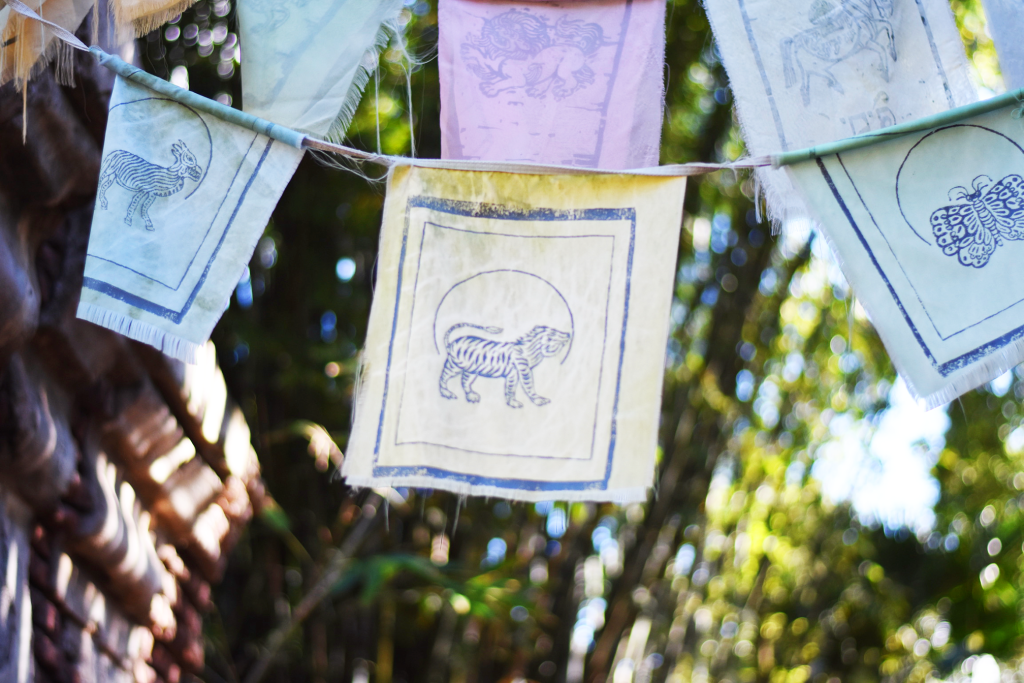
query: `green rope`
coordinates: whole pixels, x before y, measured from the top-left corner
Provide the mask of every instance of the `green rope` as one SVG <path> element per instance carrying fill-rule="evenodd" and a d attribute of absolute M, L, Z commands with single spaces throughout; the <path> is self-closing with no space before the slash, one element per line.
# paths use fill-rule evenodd
<path fill-rule="evenodd" d="M 772 155 L 772 166 L 776 168 L 866 147 L 907 135 L 925 131 L 959 122 L 963 120 L 1015 105 L 1019 107 L 1024 99 L 1024 89 L 1010 92 L 979 102 L 959 107 L 923 118 L 852 137 L 804 149 Z"/>
<path fill-rule="evenodd" d="M 90 47 L 90 51 L 103 66 L 124 78 L 139 84 L 171 99 L 236 125 L 267 136 L 299 149 L 304 149 L 305 134 L 268 121 L 201 96 L 150 74 L 125 62 L 116 56 L 110 55 L 97 47 Z"/>

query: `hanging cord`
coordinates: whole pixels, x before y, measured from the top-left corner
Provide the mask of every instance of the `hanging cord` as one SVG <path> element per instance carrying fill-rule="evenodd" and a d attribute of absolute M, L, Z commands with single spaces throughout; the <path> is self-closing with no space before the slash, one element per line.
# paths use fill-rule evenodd
<path fill-rule="evenodd" d="M 557 165 L 504 162 L 442 160 L 395 156 L 369 152 L 319 139 L 259 118 L 188 91 L 130 65 L 96 47 L 89 48 L 73 34 L 55 23 L 45 20 L 19 0 L 0 0 L 6 3 L 13 11 L 46 24 L 53 30 L 55 36 L 77 49 L 93 53 L 103 66 L 123 77 L 164 95 L 229 122 L 265 135 L 296 148 L 325 152 L 358 162 L 368 162 L 389 167 L 405 165 L 451 170 L 557 175 L 622 174 L 662 177 L 694 176 L 725 170 L 741 170 L 771 166 L 771 157 L 748 158 L 725 164 L 703 163 L 678 164 L 636 169 L 614 170 Z M 411 101 L 411 80 L 406 89 Z"/>
<path fill-rule="evenodd" d="M 638 175 L 658 177 L 696 176 L 726 170 L 746 170 L 771 166 L 771 158 L 766 156 L 741 159 L 735 162 L 720 164 L 699 162 L 633 169 L 616 170 L 548 164 L 427 159 L 377 154 L 307 136 L 302 141 L 303 147 L 389 167 L 404 165 L 451 170 L 520 173 L 530 174 L 583 175 L 601 174 L 610 175 Z"/>
<path fill-rule="evenodd" d="M 19 0 L 0 0 L 5 3 L 15 12 L 24 16 L 35 20 L 49 27 L 53 32 L 56 37 L 68 44 L 72 47 L 84 51 L 89 51 L 89 48 L 71 32 L 56 23 L 47 20 Z"/>

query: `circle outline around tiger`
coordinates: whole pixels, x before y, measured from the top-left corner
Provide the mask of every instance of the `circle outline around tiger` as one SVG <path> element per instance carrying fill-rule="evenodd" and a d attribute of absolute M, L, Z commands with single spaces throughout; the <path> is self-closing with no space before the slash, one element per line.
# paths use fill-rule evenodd
<path fill-rule="evenodd" d="M 564 356 L 559 365 L 564 364 L 568 358 L 575 340 L 575 318 L 568 302 L 559 290 L 549 281 L 535 274 L 515 269 L 495 269 L 478 273 L 455 284 L 447 291 L 438 303 L 435 313 L 432 332 L 436 352 L 440 354 L 441 350 L 438 341 L 437 326 L 440 313 L 445 301 L 449 295 L 459 287 L 477 278 L 487 275 L 499 273 L 511 273 L 528 276 L 539 280 L 550 288 L 562 302 L 569 317 L 570 329 L 570 339 Z"/>

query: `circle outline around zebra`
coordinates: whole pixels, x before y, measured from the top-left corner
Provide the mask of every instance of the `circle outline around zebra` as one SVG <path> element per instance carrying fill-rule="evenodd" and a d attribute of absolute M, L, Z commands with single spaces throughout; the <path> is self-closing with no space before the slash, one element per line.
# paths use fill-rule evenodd
<path fill-rule="evenodd" d="M 100 185 L 97 193 L 98 208 L 105 210 L 108 206 L 106 194 L 115 184 L 133 195 L 124 223 L 131 225 L 136 214 L 140 214 L 149 231 L 156 229 L 147 211 L 158 198 L 169 198 L 184 190 L 187 182 L 195 183 L 188 192 L 176 200 L 175 205 L 188 200 L 203 186 L 212 166 L 213 148 L 212 134 L 207 123 L 195 109 L 170 99 L 155 97 L 146 97 L 115 105 L 110 109 L 109 120 L 122 119 L 118 126 L 107 126 L 129 131 L 121 140 L 116 140 L 104 156 L 100 176 Z M 139 182 L 139 176 L 148 172 L 171 174 L 170 183 L 157 192 Z M 168 158 L 174 159 L 170 166 L 166 165 Z M 169 120 L 174 125 L 160 126 Z"/>
<path fill-rule="evenodd" d="M 123 102 L 116 105 L 110 109 L 111 114 L 117 108 L 140 103 L 146 101 L 157 101 L 181 107 L 185 109 L 197 118 L 202 126 L 207 140 L 207 149 L 206 162 L 200 178 L 190 193 L 183 198 L 189 199 L 201 186 L 209 172 L 212 160 L 213 146 L 212 139 L 212 135 L 207 124 L 200 113 L 193 108 L 183 103 L 168 98 L 152 97 L 148 97 L 128 102 Z"/>

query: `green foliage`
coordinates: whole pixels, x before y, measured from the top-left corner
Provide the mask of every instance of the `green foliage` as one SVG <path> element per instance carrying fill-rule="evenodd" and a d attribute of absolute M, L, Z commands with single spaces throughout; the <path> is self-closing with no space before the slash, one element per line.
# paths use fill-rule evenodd
<path fill-rule="evenodd" d="M 264 509 L 234 554 L 209 623 L 208 681 L 242 679 L 271 631 L 294 611 L 364 521 L 373 525 L 338 579 L 281 651 L 267 680 L 328 681 L 371 675 L 377 681 L 494 681 L 517 677 L 545 681 L 913 681 L 961 676 L 986 652 L 1015 669 L 1024 648 L 1021 617 L 1024 428 L 1019 403 L 1024 394 L 1024 374 L 954 403 L 944 447 L 905 447 L 933 463 L 939 493 L 933 525 L 888 525 L 825 497 L 814 470 L 832 449 L 859 444 L 867 458 L 881 457 L 870 446 L 886 417 L 896 377 L 884 349 L 818 240 L 795 229 L 778 239 L 756 213 L 750 179 L 727 172 L 693 179 L 688 187 L 663 405 L 658 494 L 646 505 L 514 504 L 422 491 L 387 491 L 383 509 L 370 493 L 352 491 L 334 476 L 346 443 L 358 350 L 365 337 L 384 188 L 307 158 L 290 184 L 250 264 L 250 277 L 214 334 L 229 383 L 244 405 L 274 504 Z M 698 0 L 674 0 L 669 14 L 663 162 L 732 160 L 744 152 L 731 110 L 731 94 Z M 440 156 L 438 70 L 429 60 L 411 69 L 412 101 L 406 99 L 406 62 L 391 49 L 383 54 L 379 92 L 372 81 L 349 133 L 354 145 L 396 153 Z M 240 103 L 237 53 L 230 49 L 234 16 L 228 0 L 202 0 L 168 31 L 142 42 L 144 64 L 160 76 L 185 65 L 192 90 Z M 978 1 L 953 0 L 979 84 L 998 90 L 1000 81 Z M 437 33 L 435 7 L 419 1 L 406 10 L 408 43 L 416 55 L 434 55 Z"/>

